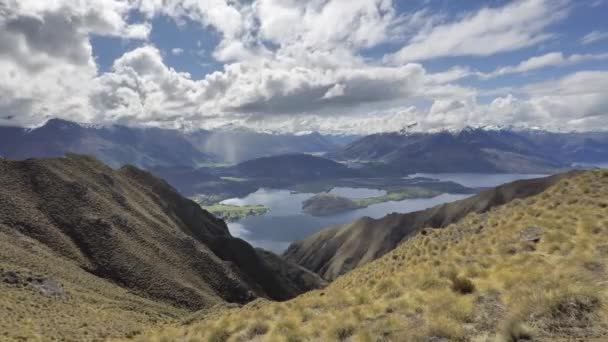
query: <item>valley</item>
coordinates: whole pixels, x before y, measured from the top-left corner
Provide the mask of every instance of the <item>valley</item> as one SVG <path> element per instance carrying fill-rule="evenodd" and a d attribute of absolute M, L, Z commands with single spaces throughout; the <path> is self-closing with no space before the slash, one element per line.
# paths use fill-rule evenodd
<path fill-rule="evenodd" d="M 287 302 L 256 301 L 242 307 L 218 308 L 215 313 L 184 325 L 173 326 L 146 333 L 138 341 L 174 340 L 179 338 L 211 340 L 285 340 L 290 339 L 313 340 L 373 340 L 380 336 L 387 340 L 425 341 L 432 340 L 463 341 L 494 340 L 603 340 L 608 334 L 608 321 L 604 305 L 608 300 L 604 269 L 608 261 L 604 236 L 607 226 L 608 173 L 604 170 L 565 175 L 553 180 L 551 185 L 534 195 L 504 204 L 488 212 L 470 213 L 440 229 L 422 229 L 387 254 L 338 278 L 326 288 L 309 292 Z"/>
<path fill-rule="evenodd" d="M 607 0 L 400 0 L 0 0 L 0 342 L 608 342 L 608 51 Z"/>
<path fill-rule="evenodd" d="M 3 174 L 0 209 L 2 300 L 5 320 L 1 322 L 7 340 L 27 340 L 41 335 L 66 340 L 124 338 L 146 341 L 178 340 L 177 335 L 205 341 L 270 340 L 352 340 L 381 335 L 392 341 L 405 334 L 413 339 L 471 340 L 480 336 L 499 336 L 510 329 L 523 336 L 559 336 L 548 327 L 552 318 L 541 323 L 516 314 L 530 309 L 515 307 L 511 292 L 524 293 L 495 270 L 508 268 L 515 260 L 495 235 L 476 235 L 480 226 L 510 234 L 517 228 L 532 243 L 552 230 L 550 222 L 569 222 L 555 198 L 557 192 L 568 199 L 565 206 L 580 204 L 577 214 L 589 216 L 589 207 L 598 207 L 597 222 L 603 222 L 602 192 L 606 186 L 603 171 L 575 171 L 551 175 L 570 168 L 594 168 L 600 157 L 591 153 L 575 166 L 536 155 L 519 167 L 524 148 L 507 168 L 479 168 L 485 162 L 461 157 L 451 148 L 473 149 L 467 139 L 473 132 L 451 133 L 452 148 L 429 144 L 432 168 L 403 159 L 402 165 L 376 151 L 347 161 L 341 155 L 370 138 L 347 140 L 347 145 L 322 145 L 328 150 L 317 154 L 286 148 L 287 153 L 274 154 L 273 145 L 315 137 L 260 136 L 269 155 L 233 163 L 224 157 L 206 153 L 188 136 L 175 131 L 88 127 L 56 121 L 31 132 L 20 131 L 16 136 L 36 142 L 57 128 L 64 133 L 62 140 L 53 142 L 47 151 L 34 147 L 37 156 L 64 155 L 53 158 L 20 158 L 15 155 L 0 160 Z M 101 150 L 83 141 L 106 139 L 103 145 L 119 144 L 126 135 L 136 143 L 127 155 Z M 577 262 L 561 252 L 579 246 L 540 245 L 542 253 L 567 264 Z M 475 243 L 488 258 L 483 266 L 459 247 L 460 241 L 467 246 Z M 587 236 L 591 219 L 576 218 L 576 232 Z M 485 300 L 501 302 L 505 312 L 486 312 Z M 392 156 L 399 154 L 403 140 L 408 147 L 410 135 L 389 136 L 399 142 Z M 535 253 L 528 242 L 514 246 L 515 253 Z M 541 198 L 539 213 L 531 214 L 530 198 Z M 93 156 L 71 154 L 72 150 L 89 152 L 111 163 L 107 166 Z M 569 268 L 550 277 L 584 274 Z M 451 154 L 446 163 L 468 167 L 442 167 L 444 153 Z M 444 132 L 421 140 L 447 139 Z M 130 158 L 142 167 L 119 165 Z M 577 325 L 602 321 L 590 316 Z M 443 306 L 451 308 L 447 316 L 436 311 Z M 581 334 L 604 334 L 586 328 Z M 12 152 L 28 155 L 25 146 Z M 591 197 L 577 201 L 581 191 Z M 532 267 L 542 268 L 535 255 Z M 492 131 L 480 136 L 497 139 Z M 181 156 L 170 154 L 181 145 Z M 451 256 L 447 262 L 439 261 L 442 254 Z M 44 317 L 60 312 L 52 321 Z M 413 336 L 412 324 L 420 327 Z M 232 318 L 244 323 L 233 326 Z M 517 217 L 527 224 L 520 228 Z"/>

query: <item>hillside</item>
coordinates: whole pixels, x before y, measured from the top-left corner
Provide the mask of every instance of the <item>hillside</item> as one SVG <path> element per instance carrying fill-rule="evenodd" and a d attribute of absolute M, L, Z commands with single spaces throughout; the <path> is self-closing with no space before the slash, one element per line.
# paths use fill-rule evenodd
<path fill-rule="evenodd" d="M 236 341 L 246 340 L 269 341 L 515 341 L 604 341 L 608 336 L 608 272 L 608 244 L 604 238 L 608 231 L 608 171 L 569 174 L 540 194 L 516 200 L 485 213 L 472 213 L 442 229 L 427 229 L 416 234 L 385 256 L 339 278 L 325 289 L 313 291 L 283 303 L 257 301 L 240 308 L 218 309 L 183 326 L 172 326 L 144 334 L 136 341 L 169 341 L 173 340 Z"/>
<path fill-rule="evenodd" d="M 302 211 L 308 215 L 317 216 L 326 216 L 360 208 L 362 207 L 351 199 L 327 193 L 320 193 L 302 202 Z"/>
<path fill-rule="evenodd" d="M 231 163 L 237 163 L 253 159 L 275 155 L 298 153 L 314 153 L 331 151 L 338 147 L 338 144 L 355 140 L 343 139 L 339 139 L 339 137 L 325 136 L 315 132 L 315 133 L 301 135 L 287 134 L 272 134 L 241 129 L 239 130 L 232 130 L 198 131 L 187 133 L 186 138 L 201 151 L 209 154 L 216 155 L 226 162 Z"/>
<path fill-rule="evenodd" d="M 518 198 L 523 198 L 540 193 L 563 177 L 563 175 L 556 175 L 548 178 L 518 181 L 485 191 L 466 199 L 441 205 L 421 211 L 404 214 L 391 214 L 379 219 L 364 217 L 349 224 L 330 227 L 319 232 L 303 240 L 292 243 L 284 254 L 285 259 L 300 265 L 319 274 L 326 279 L 332 280 L 354 268 L 379 258 L 422 229 L 428 227 L 440 228 L 446 226 L 457 221 L 471 212 L 481 213 Z"/>
<path fill-rule="evenodd" d="M 27 129 L 16 127 L 0 127 L 0 156 L 7 159 L 20 160 L 30 158 L 62 157 L 65 153 L 76 153 L 92 155 L 112 167 L 119 167 L 123 165 L 130 164 L 146 168 L 159 166 L 164 167 L 186 166 L 195 167 L 199 164 L 213 160 L 212 156 L 199 151 L 178 131 L 174 130 L 154 128 L 133 128 L 117 125 L 105 127 L 96 127 L 86 126 L 64 120 L 52 119 L 42 126 L 34 129 Z"/>
<path fill-rule="evenodd" d="M 330 155 L 333 159 L 371 163 L 371 167 L 375 172 L 402 173 L 428 172 L 432 173 L 455 172 L 553 173 L 566 168 L 577 162 L 602 162 L 608 160 L 608 133 L 553 133 L 541 131 L 488 130 L 480 128 L 469 128 L 458 132 L 416 133 L 387 133 L 370 135 L 348 145 Z"/>
<path fill-rule="evenodd" d="M 231 172 L 240 177 L 265 178 L 285 179 L 294 180 L 304 180 L 347 177 L 355 177 L 361 174 L 356 170 L 350 169 L 346 166 L 340 163 L 325 158 L 304 154 L 286 154 L 276 156 L 260 158 L 243 162 L 230 169 Z"/>
<path fill-rule="evenodd" d="M 231 236 L 224 222 L 204 211 L 196 203 L 182 197 L 165 182 L 130 165 L 116 171 L 90 157 L 70 155 L 64 158 L 40 160 L 12 161 L 0 160 L 0 292 L 0 307 L 2 339 L 32 339 L 36 338 L 81 340 L 132 334 L 153 324 L 172 321 L 194 311 L 228 303 L 245 303 L 260 297 L 283 300 L 324 284 L 317 276 L 269 253 L 256 250 L 244 241 Z"/>

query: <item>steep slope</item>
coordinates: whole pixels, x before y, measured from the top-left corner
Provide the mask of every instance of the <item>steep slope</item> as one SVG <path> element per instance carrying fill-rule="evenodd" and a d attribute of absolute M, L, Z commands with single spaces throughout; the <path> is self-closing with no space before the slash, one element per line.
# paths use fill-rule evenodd
<path fill-rule="evenodd" d="M 292 243 L 283 255 L 285 259 L 300 265 L 319 274 L 326 279 L 331 280 L 363 264 L 367 263 L 380 257 L 392 250 L 405 240 L 425 227 L 437 228 L 446 226 L 473 212 L 481 213 L 516 199 L 535 195 L 543 191 L 561 179 L 565 175 L 556 175 L 548 178 L 518 181 L 485 191 L 466 199 L 438 206 L 421 211 L 404 214 L 391 214 L 380 219 L 362 218 L 350 224 L 335 226 L 323 230 L 303 240 Z"/>
<path fill-rule="evenodd" d="M 197 204 L 182 197 L 165 182 L 130 165 L 116 171 L 90 157 L 70 155 L 65 158 L 42 160 L 10 161 L 0 160 L 0 266 L 4 280 L 1 289 L 15 295 L 4 299 L 0 314 L 6 318 L 12 312 L 20 313 L 9 320 L 0 320 L 0 330 L 19 335 L 9 324 L 20 324 L 28 331 L 60 338 L 71 336 L 125 334 L 139 321 L 154 322 L 156 316 L 171 317 L 184 310 L 196 310 L 227 302 L 244 303 L 259 297 L 284 300 L 322 284 L 321 280 L 312 273 L 256 250 L 244 241 L 231 236 L 224 222 L 201 209 Z M 103 331 L 101 323 L 78 328 L 73 325 L 100 321 L 109 317 L 96 317 L 97 312 L 108 306 L 108 315 L 121 323 L 113 330 Z M 48 321 L 42 313 L 49 313 L 56 309 L 63 315 L 54 320 Z M 41 309 L 37 302 L 45 302 L 47 306 Z M 52 326 L 53 321 L 59 322 L 57 327 Z"/>
<path fill-rule="evenodd" d="M 112 167 L 118 167 L 129 164 L 147 168 L 155 166 L 187 166 L 194 167 L 203 162 L 211 160 L 212 157 L 197 150 L 179 131 L 155 128 L 132 128 L 118 125 L 106 127 L 90 127 L 67 121 L 56 119 L 51 119 L 43 126 L 32 130 L 15 127 L 0 127 L 0 156 L 9 159 L 20 160 L 28 158 L 60 157 L 67 153 L 77 153 L 93 155 Z"/>
<path fill-rule="evenodd" d="M 414 133 L 387 133 L 371 135 L 354 142 L 330 154 L 333 159 L 366 162 L 371 163 L 375 172 L 398 173 L 429 172 L 433 173 L 448 172 L 498 172 L 521 173 L 553 173 L 566 168 L 577 162 L 603 162 L 608 160 L 608 133 L 553 133 L 533 130 L 519 131 L 506 129 L 490 130 L 479 128 L 468 128 L 458 132 Z"/>
<path fill-rule="evenodd" d="M 260 341 L 291 340 L 314 341 L 586 341 L 604 341 L 608 336 L 608 240 L 608 171 L 595 171 L 568 175 L 540 194 L 511 202 L 486 213 L 471 213 L 459 221 L 442 229 L 428 229 L 417 234 L 383 257 L 341 277 L 324 289 L 307 293 L 288 302 L 276 303 L 257 301 L 241 308 L 220 309 L 184 326 L 169 327 L 143 335 L 138 341 L 192 340 L 227 341 L 253 340 Z"/>

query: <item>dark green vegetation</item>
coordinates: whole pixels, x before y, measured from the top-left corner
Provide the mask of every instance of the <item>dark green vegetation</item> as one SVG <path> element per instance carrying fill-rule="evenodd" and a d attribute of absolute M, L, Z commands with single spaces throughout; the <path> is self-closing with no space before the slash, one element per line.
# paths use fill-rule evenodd
<path fill-rule="evenodd" d="M 324 193 L 320 193 L 302 202 L 302 211 L 308 215 L 317 216 L 326 216 L 361 208 L 354 200 L 332 194 Z"/>
<path fill-rule="evenodd" d="M 577 162 L 604 162 L 608 157 L 608 133 L 552 133 L 541 131 L 486 130 L 469 128 L 455 133 L 450 132 L 428 133 L 389 133 L 370 135 L 352 143 L 329 155 L 332 159 L 340 160 L 358 161 L 378 174 L 397 174 L 421 172 L 439 173 L 444 172 L 490 172 L 525 173 L 553 173 L 567 168 Z"/>
<path fill-rule="evenodd" d="M 519 198 L 525 198 L 540 193 L 561 179 L 565 175 L 558 175 L 546 178 L 518 181 L 484 191 L 470 198 L 438 206 L 422 211 L 404 214 L 391 214 L 377 220 L 365 217 L 349 224 L 331 227 L 321 231 L 301 241 L 293 243 L 284 254 L 285 258 L 306 268 L 316 272 L 326 279 L 331 280 L 359 266 L 381 257 L 424 228 L 429 227 L 436 228 L 446 226 L 457 221 L 472 212 L 479 213 L 485 212 L 495 207 Z"/>
<path fill-rule="evenodd" d="M 316 195 L 308 199 L 302 203 L 302 211 L 313 216 L 326 216 L 361 208 L 367 207 L 371 205 L 391 201 L 399 201 L 410 198 L 426 198 L 439 195 L 441 192 L 431 189 L 420 187 L 411 187 L 392 190 L 383 196 L 355 199 L 350 199 L 332 194 L 322 193 Z"/>
<path fill-rule="evenodd" d="M 0 270 L 2 278 L 0 285 L 0 331 L 5 334 L 0 339 L 25 338 L 62 339 L 81 340 L 133 334 L 154 324 L 170 322 L 195 310 L 206 309 L 229 302 L 244 303 L 260 297 L 283 300 L 324 284 L 318 276 L 267 252 L 256 250 L 244 241 L 231 236 L 224 222 L 211 215 L 194 202 L 182 197 L 165 182 L 130 165 L 115 171 L 91 157 L 69 155 L 64 158 L 42 160 L 10 161 L 0 160 Z"/>
<path fill-rule="evenodd" d="M 217 217 L 227 221 L 234 221 L 250 216 L 254 216 L 263 215 L 268 212 L 268 208 L 261 205 L 251 205 L 241 206 L 233 205 L 217 204 L 204 206 L 201 207 Z"/>

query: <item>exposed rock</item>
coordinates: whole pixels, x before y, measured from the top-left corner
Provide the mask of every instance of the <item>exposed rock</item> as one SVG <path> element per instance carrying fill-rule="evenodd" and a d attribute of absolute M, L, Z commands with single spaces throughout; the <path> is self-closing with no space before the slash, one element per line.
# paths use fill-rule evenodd
<path fill-rule="evenodd" d="M 21 280 L 19 275 L 15 272 L 11 271 L 6 271 L 8 272 L 4 272 L 2 276 L 3 278 L 3 282 L 12 285 L 16 285 L 21 283 Z"/>
<path fill-rule="evenodd" d="M 539 242 L 543 234 L 543 230 L 541 228 L 537 227 L 530 227 L 526 228 L 520 232 L 520 237 L 523 241 L 527 241 L 537 243 Z"/>

